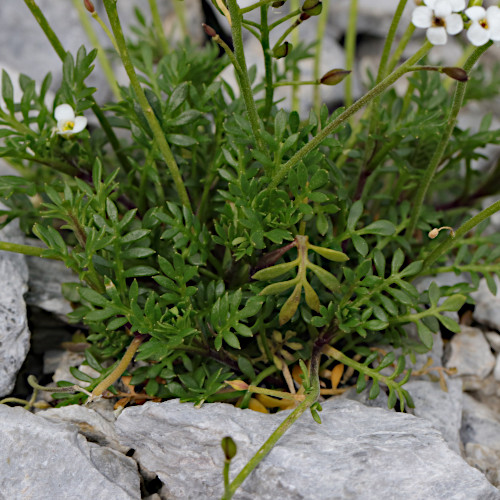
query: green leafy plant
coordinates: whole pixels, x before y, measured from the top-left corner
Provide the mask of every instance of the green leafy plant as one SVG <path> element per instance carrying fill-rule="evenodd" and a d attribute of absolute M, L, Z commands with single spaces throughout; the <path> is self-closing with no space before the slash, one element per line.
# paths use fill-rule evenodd
<path fill-rule="evenodd" d="M 320 374 L 336 360 L 349 374 L 338 388 L 340 377 L 324 395 L 355 385 L 359 392 L 370 386 L 370 399 L 386 391 L 390 408 L 414 405 L 404 386 L 412 374 L 406 359 L 429 350 L 440 327 L 457 333 L 460 325 L 442 313 L 461 310 L 483 275 L 492 291 L 496 291 L 494 277 L 500 270 L 499 236 L 484 233 L 488 217 L 500 209 L 500 201 L 470 217 L 484 197 L 499 194 L 498 165 L 490 165 L 486 174 L 471 167 L 485 145 L 500 143 L 500 132 L 491 128 L 491 116 L 485 116 L 477 132 L 459 128 L 456 115 L 467 100 L 492 99 L 499 91 L 484 69 L 473 67 L 492 42 L 468 50 L 462 68 L 419 65 L 433 46 L 427 41 L 401 65 L 397 63 L 413 32 L 413 26 L 394 48 L 395 35 L 406 1 L 398 2 L 377 73 L 364 96 L 352 103 L 351 72 L 355 51 L 356 7 L 352 8 L 346 39 L 348 67 L 319 74 L 321 47 L 287 42 L 311 16 L 320 16 L 319 39 L 325 28 L 327 9 L 311 0 L 270 24 L 267 14 L 284 2 L 259 2 L 243 9 L 233 0 L 214 2 L 229 22 L 233 47 L 229 47 L 213 27 L 203 25 L 209 42 L 200 48 L 187 39 L 175 46 L 163 33 L 155 2 L 151 1 L 153 26 L 139 13 L 134 39 L 125 40 L 114 0 L 104 0 L 110 30 L 88 0 L 84 4 L 109 34 L 131 82 L 119 88 L 108 71 L 111 87 L 120 97 L 109 103 L 97 103 L 85 81 L 91 73 L 98 50 L 81 47 L 75 55 L 67 53 L 34 0 L 24 0 L 61 59 L 63 77 L 52 107 L 46 101 L 52 77 L 48 74 L 39 87 L 26 75 L 20 77 L 21 98 L 15 101 L 11 78 L 3 71 L 0 116 L 0 153 L 20 174 L 0 177 L 0 195 L 6 208 L 0 211 L 2 226 L 18 218 L 24 231 L 45 243 L 43 249 L 0 241 L 0 249 L 60 260 L 77 274 L 80 282 L 64 285 L 64 292 L 75 308 L 68 318 L 86 327 L 86 363 L 100 375 L 94 378 L 75 368 L 72 375 L 88 385 L 84 390 L 66 382 L 54 396 L 62 406 L 121 394 L 114 385 L 125 374 L 127 387 L 140 387 L 126 402 L 137 400 L 142 393 L 156 400 L 175 398 L 196 403 L 226 401 L 263 410 L 288 407 L 294 410 L 231 484 L 228 478 L 231 442 L 226 439 L 225 498 L 230 496 L 286 430 L 308 408 L 319 423 Z M 265 75 L 261 82 L 247 65 L 241 30 L 248 29 L 262 44 Z M 432 285 L 421 294 L 414 285 L 415 279 L 447 272 L 467 273 L 470 278 L 453 287 Z M 346 106 L 330 111 L 319 99 L 318 87 L 344 82 Z M 314 85 L 314 106 L 308 115 L 299 115 L 297 93 L 302 84 Z M 315 59 L 314 80 L 300 81 L 299 60 Z M 274 98 L 275 87 L 291 87 L 292 109 L 286 109 Z M 401 96 L 390 86 L 408 74 L 408 90 Z M 239 87 L 233 89 L 221 72 L 231 64 Z M 380 356 L 379 345 L 402 350 L 398 358 L 391 352 Z M 282 37 L 274 37 L 273 30 L 284 23 L 290 23 Z M 98 119 L 83 129 L 83 112 Z M 247 20 L 246 15 L 259 9 L 261 22 Z M 410 324 L 416 325 L 417 338 L 407 332 Z M 100 65 L 106 56 L 99 48 Z"/>

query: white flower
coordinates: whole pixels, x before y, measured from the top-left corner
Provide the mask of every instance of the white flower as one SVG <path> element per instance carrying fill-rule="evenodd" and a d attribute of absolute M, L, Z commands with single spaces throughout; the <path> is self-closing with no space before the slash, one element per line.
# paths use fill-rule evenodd
<path fill-rule="evenodd" d="M 490 40 L 497 42 L 500 41 L 500 8 L 496 6 L 491 6 L 486 10 L 482 7 L 478 6 L 474 6 L 469 8 L 465 11 L 466 15 L 473 21 L 467 32 L 468 39 L 474 46 L 482 46 Z"/>
<path fill-rule="evenodd" d="M 463 28 L 463 21 L 461 16 L 455 12 L 462 11 L 465 7 L 465 0 L 424 0 L 425 6 L 419 6 L 415 8 L 412 14 L 412 22 L 417 28 L 427 28 L 427 39 L 434 45 L 444 45 L 447 40 L 447 34 L 454 35 L 459 33 Z"/>
<path fill-rule="evenodd" d="M 57 121 L 57 125 L 54 129 L 54 133 L 64 136 L 70 136 L 80 132 L 87 126 L 87 119 L 83 116 L 75 116 L 75 113 L 72 107 L 68 104 L 61 104 L 55 108 L 54 116 Z"/>

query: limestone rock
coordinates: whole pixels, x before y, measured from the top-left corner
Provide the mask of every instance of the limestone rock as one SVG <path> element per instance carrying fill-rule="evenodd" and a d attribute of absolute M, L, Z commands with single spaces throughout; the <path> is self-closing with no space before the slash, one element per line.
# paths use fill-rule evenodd
<path fill-rule="evenodd" d="M 233 498 L 268 500 L 279 498 L 294 499 L 313 498 L 318 500 L 352 498 L 367 500 L 398 497 L 406 500 L 451 498 L 465 500 L 500 499 L 500 492 L 490 484 L 480 472 L 471 467 L 447 446 L 440 433 L 425 420 L 406 414 L 365 407 L 357 402 L 336 398 L 323 403 L 322 425 L 317 424 L 305 413 L 284 436 L 241 486 Z M 151 403 L 126 409 L 117 419 L 117 430 L 122 443 L 135 449 L 134 456 L 142 466 L 156 473 L 164 483 L 163 491 L 169 499 L 213 499 L 221 496 L 223 456 L 219 441 L 226 435 L 232 436 L 239 449 L 230 469 L 232 479 L 284 418 L 284 414 L 266 415 L 223 404 L 210 404 L 197 409 L 193 405 L 172 400 L 164 403 Z"/>
<path fill-rule="evenodd" d="M 53 422 L 18 407 L 12 408 L 1 404 L 0 412 L 0 491 L 4 499 L 14 499 L 29 498 L 39 500 L 68 499 L 75 500 L 102 499 L 125 500 L 137 500 L 141 498 L 136 462 L 115 450 L 92 443 L 88 443 L 73 425 Z"/>

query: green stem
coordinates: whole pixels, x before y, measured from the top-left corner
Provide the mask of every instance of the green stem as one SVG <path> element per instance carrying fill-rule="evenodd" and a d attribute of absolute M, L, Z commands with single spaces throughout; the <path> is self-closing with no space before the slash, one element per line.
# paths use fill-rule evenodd
<path fill-rule="evenodd" d="M 497 201 L 464 223 L 455 232 L 455 237 L 450 236 L 442 243 L 433 250 L 425 259 L 423 269 L 421 273 L 426 270 L 439 258 L 454 246 L 459 238 L 463 236 L 484 220 L 500 210 L 500 201 Z"/>
<path fill-rule="evenodd" d="M 406 234 L 411 238 L 415 230 L 420 214 L 424 200 L 441 160 L 443 154 L 448 144 L 457 120 L 458 114 L 463 104 L 467 82 L 457 82 L 456 89 L 451 109 L 444 129 L 440 135 L 440 141 L 437 146 L 425 172 L 422 179 L 419 183 L 419 187 L 415 195 L 413 202 L 413 206 L 410 220 Z M 464 65 L 464 70 L 468 73 L 472 68 L 482 54 L 494 43 L 490 42 L 476 49 Z"/>
<path fill-rule="evenodd" d="M 245 8 L 241 8 L 241 13 L 242 15 L 256 9 L 260 7 L 267 6 L 270 4 L 275 2 L 277 0 L 262 0 Z"/>
<path fill-rule="evenodd" d="M 6 251 L 25 255 L 32 256 L 40 257 L 44 257 L 42 254 L 48 249 L 36 247 L 28 245 L 19 244 L 8 242 L 0 241 L 0 251 Z M 54 260 L 63 260 L 56 257 L 52 256 L 47 258 Z"/>
<path fill-rule="evenodd" d="M 173 0 L 173 5 L 175 13 L 179 21 L 181 32 L 184 38 L 188 37 L 189 35 L 186 21 L 185 8 L 184 2 L 181 0 Z"/>
<path fill-rule="evenodd" d="M 316 402 L 320 392 L 318 371 L 319 367 L 319 359 L 322 351 L 318 350 L 312 354 L 310 369 L 311 389 L 307 394 L 305 400 L 299 404 L 295 410 L 285 418 L 285 419 L 271 435 L 257 452 L 243 468 L 229 486 L 221 500 L 230 500 L 238 488 L 248 476 L 268 454 L 277 442 L 299 417 Z"/>
<path fill-rule="evenodd" d="M 301 14 L 301 9 L 297 7 L 299 5 L 297 1 L 293 0 L 291 3 L 291 12 L 285 16 L 279 19 L 273 23 L 269 26 L 269 30 L 271 31 L 278 26 L 289 19 L 293 18 Z"/>
<path fill-rule="evenodd" d="M 291 91 L 291 107 L 292 111 L 300 112 L 299 88 L 297 85 L 293 85 Z M 294 61 L 292 72 L 292 80 L 296 81 L 300 80 L 301 74 L 300 67 L 299 69 L 298 61 Z M 300 15 L 302 11 L 299 0 L 290 0 L 290 11 L 294 12 L 298 10 L 298 15 Z M 291 40 L 293 46 L 296 47 L 300 44 L 300 35 L 299 30 L 293 30 Z M 300 21 L 300 18 L 297 20 Z"/>
<path fill-rule="evenodd" d="M 299 17 L 292 25 L 290 25 L 278 40 L 275 44 L 274 47 L 275 48 L 281 45 L 289 34 L 300 25 L 302 21 L 301 21 Z"/>
<path fill-rule="evenodd" d="M 410 23 L 398 44 L 389 61 L 387 67 L 387 72 L 392 72 L 398 63 L 401 57 L 415 30 L 415 26 L 411 23 Z"/>
<path fill-rule="evenodd" d="M 223 470 L 224 490 L 224 496 L 228 495 L 229 489 L 229 475 L 230 465 L 231 461 L 226 459 L 225 460 Z"/>
<path fill-rule="evenodd" d="M 104 4 L 119 50 L 123 64 L 142 110 L 151 129 L 156 143 L 166 163 L 175 185 L 179 197 L 183 205 L 191 210 L 191 204 L 181 175 L 177 164 L 161 127 L 145 95 L 129 55 L 116 8 L 116 2 L 113 0 L 104 0 Z"/>
<path fill-rule="evenodd" d="M 73 0 L 73 4 L 78 13 L 82 26 L 90 42 L 97 50 L 97 57 L 107 81 L 117 101 L 121 99 L 120 91 L 112 68 L 110 62 L 102 45 L 89 19 L 89 13 L 85 8 L 81 0 Z"/>
<path fill-rule="evenodd" d="M 268 5 L 262 5 L 260 10 L 261 16 L 261 43 L 264 55 L 265 77 L 265 102 L 263 112 L 263 120 L 266 121 L 269 117 L 272 108 L 274 91 L 273 82 L 272 60 L 270 50 L 268 19 Z"/>
<path fill-rule="evenodd" d="M 309 85 L 315 85 L 319 86 L 319 82 L 317 80 L 313 81 L 309 81 L 282 81 L 274 83 L 274 87 L 284 86 L 288 86 Z"/>
<path fill-rule="evenodd" d="M 314 80 L 319 81 L 321 68 L 321 58 L 323 45 L 323 41 L 325 37 L 325 33 L 329 10 L 329 0 L 323 0 L 322 5 L 322 10 L 318 21 L 316 41 L 317 40 L 315 51 L 314 60 L 313 76 Z M 315 113 L 319 116 L 321 108 L 321 90 L 319 86 L 316 86 L 313 91 L 313 105 Z"/>
<path fill-rule="evenodd" d="M 169 44 L 164 31 L 161 19 L 160 17 L 156 0 L 149 0 L 149 4 L 152 17 L 153 25 L 155 31 L 162 48 L 163 54 L 165 55 L 169 53 Z"/>
<path fill-rule="evenodd" d="M 276 366 L 272 364 L 260 372 L 252 381 L 252 385 L 258 385 L 266 378 L 274 373 L 278 370 Z M 240 407 L 243 409 L 247 408 L 252 395 L 252 392 L 246 391 L 241 403 Z M 270 362 L 272 362 L 272 355 L 270 355 Z M 262 339 L 262 340 L 264 344 L 264 339 Z"/>
<path fill-rule="evenodd" d="M 356 31 L 358 8 L 358 0 L 351 0 L 350 5 L 348 24 L 345 42 L 346 62 L 346 69 L 353 71 L 352 70 L 354 65 L 356 40 Z M 352 96 L 352 75 L 348 75 L 344 80 L 345 88 L 344 86 L 345 96 L 345 104 L 347 107 L 351 106 L 353 101 Z"/>
<path fill-rule="evenodd" d="M 378 84 L 387 74 L 387 65 L 389 58 L 390 53 L 400 20 L 408 0 L 400 0 L 389 29 L 380 61 L 378 70 L 377 79 Z"/>
<path fill-rule="evenodd" d="M 282 164 L 272 178 L 268 189 L 272 189 L 276 188 L 282 179 L 285 178 L 289 171 L 310 152 L 321 144 L 321 142 L 330 135 L 351 116 L 383 92 L 402 76 L 412 66 L 422 58 L 429 51 L 432 46 L 429 42 L 425 42 L 425 44 L 410 58 L 391 74 L 387 76 L 384 80 L 374 87 L 366 94 L 353 104 L 334 120 L 330 123 L 308 143 L 305 145 L 293 156 L 286 163 Z"/>
<path fill-rule="evenodd" d="M 259 149 L 264 150 L 264 144 L 261 137 L 261 125 L 254 98 L 248 73 L 243 44 L 242 33 L 242 16 L 236 0 L 228 0 L 228 7 L 230 14 L 232 23 L 231 28 L 235 56 L 240 67 L 239 80 L 240 90 L 246 105 L 248 116 L 255 139 Z"/>

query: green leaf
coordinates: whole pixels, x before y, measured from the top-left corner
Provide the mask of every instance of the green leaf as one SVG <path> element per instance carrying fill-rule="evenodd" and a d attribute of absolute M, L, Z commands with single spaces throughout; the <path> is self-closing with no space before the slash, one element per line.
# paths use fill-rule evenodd
<path fill-rule="evenodd" d="M 279 322 L 280 326 L 286 323 L 291 320 L 297 310 L 301 298 L 302 284 L 303 283 L 299 282 L 290 296 L 284 304 L 281 309 L 279 315 Z"/>
<path fill-rule="evenodd" d="M 431 330 L 423 323 L 419 321 L 417 322 L 416 322 L 418 334 L 420 339 L 424 345 L 426 347 L 430 350 L 432 348 L 433 344 L 433 334 Z"/>
<path fill-rule="evenodd" d="M 168 100 L 167 107 L 167 116 L 171 115 L 173 111 L 174 111 L 186 100 L 188 92 L 188 83 L 184 82 L 174 89 Z"/>
<path fill-rule="evenodd" d="M 440 287 L 433 280 L 430 285 L 428 290 L 429 300 L 432 307 L 436 307 L 441 296 L 441 294 Z"/>
<path fill-rule="evenodd" d="M 373 258 L 375 266 L 377 272 L 380 277 L 384 278 L 385 274 L 385 258 L 383 254 L 380 250 L 376 248 L 374 251 Z"/>
<path fill-rule="evenodd" d="M 372 386 L 369 392 L 369 399 L 372 400 L 377 398 L 380 392 L 380 388 L 378 380 L 374 379 L 372 385 Z"/>
<path fill-rule="evenodd" d="M 402 270 L 399 274 L 400 277 L 403 277 L 412 276 L 419 273 L 423 266 L 423 261 L 419 260 L 414 262 L 410 264 Z"/>
<path fill-rule="evenodd" d="M 231 347 L 235 348 L 236 349 L 240 349 L 241 347 L 239 341 L 237 337 L 233 332 L 229 331 L 225 331 L 223 334 L 224 341 Z"/>
<path fill-rule="evenodd" d="M 357 231 L 357 234 L 361 235 L 366 234 L 375 234 L 379 235 L 388 236 L 393 235 L 396 231 L 396 226 L 391 222 L 387 220 L 378 220 Z"/>
<path fill-rule="evenodd" d="M 389 409 L 393 409 L 397 401 L 397 394 L 395 390 L 391 387 L 389 389 L 388 403 L 388 407 Z"/>
<path fill-rule="evenodd" d="M 465 295 L 457 294 L 449 297 L 438 307 L 438 310 L 443 311 L 457 311 L 463 306 L 467 299 Z"/>
<path fill-rule="evenodd" d="M 139 265 L 141 266 L 135 266 L 128 269 L 123 272 L 123 275 L 125 278 L 136 277 L 152 276 L 158 273 L 156 269 L 150 266 L 145 266 Z"/>
<path fill-rule="evenodd" d="M 94 290 L 90 288 L 83 287 L 79 287 L 78 291 L 81 298 L 86 301 L 93 305 L 96 305 L 102 307 L 106 307 L 110 302 L 101 294 Z"/>
<path fill-rule="evenodd" d="M 323 257 L 335 262 L 344 262 L 350 259 L 348 257 L 345 253 L 328 248 L 318 246 L 308 243 L 307 248 L 317 253 Z"/>
<path fill-rule="evenodd" d="M 404 261 L 405 256 L 404 255 L 403 251 L 399 248 L 395 251 L 391 264 L 391 273 L 392 275 L 396 274 L 399 270 Z"/>
<path fill-rule="evenodd" d="M 377 367 L 376 370 L 379 371 L 389 366 L 393 363 L 395 359 L 395 355 L 394 352 L 388 352 L 390 353 L 386 354 Z"/>
<path fill-rule="evenodd" d="M 195 137 L 192 137 L 187 135 L 179 134 L 166 134 L 166 138 L 169 143 L 172 144 L 179 146 L 186 147 L 192 146 L 199 143 L 198 142 Z"/>
<path fill-rule="evenodd" d="M 78 380 L 90 383 L 94 382 L 94 379 L 74 366 L 72 366 L 68 368 L 72 376 Z"/>
<path fill-rule="evenodd" d="M 303 281 L 303 285 L 305 294 L 305 299 L 308 306 L 312 309 L 317 312 L 319 312 L 320 304 L 319 298 L 317 294 L 311 286 L 307 281 Z"/>
<path fill-rule="evenodd" d="M 349 213 L 347 221 L 347 229 L 351 231 L 355 231 L 355 227 L 363 212 L 363 204 L 361 200 L 357 200 L 352 206 Z"/>
<path fill-rule="evenodd" d="M 256 376 L 252 363 L 247 358 L 243 356 L 239 356 L 238 359 L 238 366 L 241 372 L 251 380 L 254 380 Z"/>
<path fill-rule="evenodd" d="M 356 389 L 357 393 L 359 393 L 363 391 L 366 387 L 367 383 L 364 373 L 360 372 L 357 379 Z"/>
<path fill-rule="evenodd" d="M 284 282 L 274 283 L 265 287 L 258 295 L 267 295 L 278 294 L 283 292 L 289 289 L 298 283 L 299 277 Z"/>
<path fill-rule="evenodd" d="M 1 83 L 2 87 L 2 96 L 6 106 L 10 113 L 14 115 L 15 109 L 14 102 L 13 97 L 14 99 L 13 86 L 11 80 L 7 72 L 2 69 L 2 79 Z"/>
<path fill-rule="evenodd" d="M 124 244 L 129 243 L 140 240 L 142 238 L 150 233 L 150 229 L 137 229 L 139 230 L 134 230 L 126 234 L 120 238 L 121 243 Z"/>
<path fill-rule="evenodd" d="M 353 233 L 351 238 L 354 246 L 355 250 L 364 257 L 368 254 L 369 249 L 368 245 L 364 239 L 362 237 L 355 233 Z"/>
<path fill-rule="evenodd" d="M 325 169 L 320 169 L 315 172 L 311 178 L 309 183 L 309 187 L 311 190 L 315 190 L 320 188 L 327 184 L 328 180 L 328 173 Z"/>
<path fill-rule="evenodd" d="M 323 285 L 333 292 L 337 292 L 340 288 L 340 284 L 338 280 L 334 275 L 317 265 L 308 262 L 307 267 L 316 275 Z"/>
<path fill-rule="evenodd" d="M 86 314 L 84 318 L 87 321 L 102 321 L 107 319 L 116 314 L 116 309 L 113 307 L 109 307 L 104 309 L 94 310 Z"/>
<path fill-rule="evenodd" d="M 442 323 L 444 327 L 451 331 L 455 333 L 460 333 L 461 329 L 460 325 L 454 320 L 453 319 L 443 315 L 439 315 L 440 316 L 437 316 L 438 320 Z"/>

